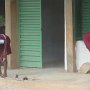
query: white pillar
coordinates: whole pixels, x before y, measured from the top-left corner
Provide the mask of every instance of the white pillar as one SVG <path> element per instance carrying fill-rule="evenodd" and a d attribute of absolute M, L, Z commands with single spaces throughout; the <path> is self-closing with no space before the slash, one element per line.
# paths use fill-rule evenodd
<path fill-rule="evenodd" d="M 65 18 L 65 70 L 71 72 L 72 72 L 76 71 L 76 67 L 75 54 L 74 40 L 73 29 L 73 5 L 72 7 L 73 3 L 73 0 L 65 0 L 64 7 L 65 5 L 64 9 L 65 13 L 64 11 L 65 15 L 64 14 Z"/>

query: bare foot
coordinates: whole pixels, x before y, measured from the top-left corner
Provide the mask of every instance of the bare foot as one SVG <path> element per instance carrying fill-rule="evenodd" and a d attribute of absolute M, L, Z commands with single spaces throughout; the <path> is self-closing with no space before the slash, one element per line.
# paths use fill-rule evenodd
<path fill-rule="evenodd" d="M 2 74 L 1 77 L 3 78 L 7 77 L 7 74 Z"/>
<path fill-rule="evenodd" d="M 2 73 L 0 71 L 0 76 L 2 76 Z"/>

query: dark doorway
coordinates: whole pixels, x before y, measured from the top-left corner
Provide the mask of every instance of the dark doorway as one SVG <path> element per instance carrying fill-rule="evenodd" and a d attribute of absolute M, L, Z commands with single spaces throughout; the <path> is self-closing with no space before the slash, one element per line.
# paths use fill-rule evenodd
<path fill-rule="evenodd" d="M 5 15 L 5 0 L 0 0 L 0 15 Z"/>
<path fill-rule="evenodd" d="M 43 65 L 44 67 L 51 66 L 55 67 L 60 66 L 64 66 L 64 0 L 42 0 L 42 5 L 41 3 L 42 7 L 42 38 L 43 42 L 42 40 L 43 44 L 42 42 L 43 59 Z"/>
<path fill-rule="evenodd" d="M 4 23 L 5 13 L 5 0 L 0 0 L 0 25 L 1 27 Z"/>

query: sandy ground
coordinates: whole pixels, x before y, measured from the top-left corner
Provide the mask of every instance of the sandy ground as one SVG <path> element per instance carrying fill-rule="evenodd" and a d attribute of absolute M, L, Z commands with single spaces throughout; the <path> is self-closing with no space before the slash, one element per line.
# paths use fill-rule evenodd
<path fill-rule="evenodd" d="M 47 68 L 45 69 L 24 69 L 12 70 L 8 70 L 8 77 L 3 79 L 4 78 L 0 78 L 0 90 L 90 90 L 90 74 L 84 74 L 72 73 L 68 73 L 59 68 Z M 28 80 L 22 80 L 26 75 L 28 78 Z M 16 74 L 20 75 L 19 76 L 19 77 L 17 80 L 15 77 Z"/>

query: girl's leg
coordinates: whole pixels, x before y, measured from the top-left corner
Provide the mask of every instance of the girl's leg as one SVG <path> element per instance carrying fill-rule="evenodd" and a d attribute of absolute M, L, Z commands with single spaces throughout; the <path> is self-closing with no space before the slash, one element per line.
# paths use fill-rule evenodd
<path fill-rule="evenodd" d="M 2 77 L 7 77 L 7 57 L 6 57 L 3 63 L 4 69 L 4 71 Z"/>
<path fill-rule="evenodd" d="M 1 65 L 0 66 L 0 76 L 2 76 Z"/>
<path fill-rule="evenodd" d="M 0 76 L 2 76 L 2 72 L 1 68 L 2 64 L 1 62 L 2 60 L 0 58 Z"/>

